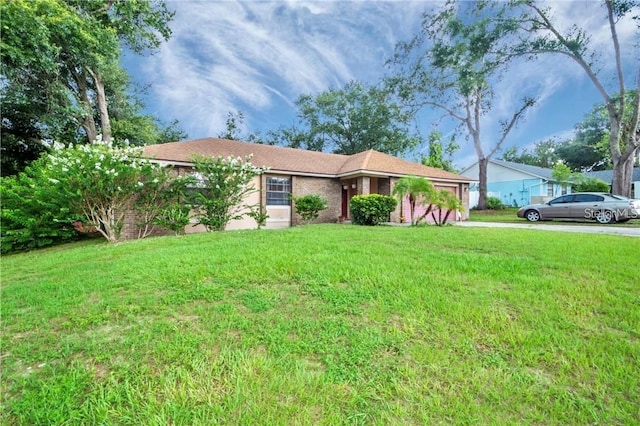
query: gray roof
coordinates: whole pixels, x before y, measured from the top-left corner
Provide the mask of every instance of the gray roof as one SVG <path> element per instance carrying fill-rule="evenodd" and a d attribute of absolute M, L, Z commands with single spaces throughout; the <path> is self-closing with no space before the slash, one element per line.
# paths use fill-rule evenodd
<path fill-rule="evenodd" d="M 543 178 L 547 180 L 552 180 L 552 169 L 529 165 L 517 163 L 494 159 L 490 159 L 489 162 L 496 164 L 538 177 Z"/>
<path fill-rule="evenodd" d="M 596 171 L 588 172 L 584 173 L 585 175 L 599 179 L 604 181 L 607 183 L 611 183 L 613 178 L 613 170 L 603 170 L 601 171 Z M 640 181 L 640 167 L 636 167 L 633 169 L 632 182 L 636 182 Z"/>

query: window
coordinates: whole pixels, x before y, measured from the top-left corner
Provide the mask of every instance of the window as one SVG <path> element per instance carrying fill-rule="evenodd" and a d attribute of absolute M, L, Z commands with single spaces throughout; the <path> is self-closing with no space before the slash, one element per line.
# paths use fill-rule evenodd
<path fill-rule="evenodd" d="M 572 201 L 573 197 L 572 193 L 568 195 L 562 196 L 550 201 L 549 202 L 550 205 L 562 204 L 567 203 Z"/>
<path fill-rule="evenodd" d="M 602 202 L 604 199 L 604 197 L 596 195 L 590 194 L 576 194 L 574 200 L 574 202 Z"/>
<path fill-rule="evenodd" d="M 552 183 L 548 183 L 547 186 L 547 196 L 554 196 L 554 184 Z"/>
<path fill-rule="evenodd" d="M 272 177 L 267 177 L 266 182 L 266 205 L 271 206 L 286 206 L 290 205 L 291 182 L 290 178 Z"/>

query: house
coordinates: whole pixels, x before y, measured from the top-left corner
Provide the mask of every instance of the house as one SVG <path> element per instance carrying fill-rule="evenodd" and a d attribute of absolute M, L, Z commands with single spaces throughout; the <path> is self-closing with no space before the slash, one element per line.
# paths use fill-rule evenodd
<path fill-rule="evenodd" d="M 376 193 L 390 195 L 397 180 L 406 175 L 422 176 L 428 178 L 436 188 L 450 190 L 461 200 L 465 208 L 460 219 L 468 217 L 468 190 L 471 179 L 442 170 L 426 166 L 372 150 L 352 155 L 335 154 L 212 138 L 205 138 L 196 140 L 145 146 L 143 156 L 173 167 L 181 174 L 193 172 L 193 159 L 195 155 L 214 157 L 223 156 L 246 157 L 251 155 L 254 166 L 268 167 L 268 171 L 254 180 L 254 186 L 259 190 L 246 200 L 248 204 L 263 204 L 269 217 L 266 223 L 267 228 L 287 227 L 301 223 L 292 206 L 289 195 L 300 196 L 310 194 L 318 194 L 328 199 L 328 208 L 321 212 L 318 222 L 337 222 L 339 218 L 350 219 L 349 200 L 355 195 Z M 252 219 L 247 217 L 230 223 L 226 229 L 242 229 L 255 228 L 257 223 Z M 390 216 L 391 222 L 400 222 L 400 206 Z M 187 232 L 196 232 L 204 230 L 190 226 Z M 404 211 L 408 211 L 408 199 L 407 204 Z"/>
<path fill-rule="evenodd" d="M 632 177 L 631 198 L 640 199 L 640 167 L 634 167 Z M 613 170 L 605 170 L 601 171 L 596 171 L 583 173 L 588 176 L 599 179 L 607 183 L 611 186 L 613 179 Z"/>
<path fill-rule="evenodd" d="M 570 186 L 564 183 L 555 182 L 552 176 L 552 169 L 498 160 L 490 159 L 487 166 L 487 189 L 488 195 L 498 197 L 504 205 L 520 206 L 547 201 L 555 197 L 571 192 Z M 477 180 L 479 176 L 478 162 L 474 163 L 460 172 L 462 176 Z M 475 186 L 471 188 L 470 202 L 471 208 L 477 205 L 478 192 Z"/>

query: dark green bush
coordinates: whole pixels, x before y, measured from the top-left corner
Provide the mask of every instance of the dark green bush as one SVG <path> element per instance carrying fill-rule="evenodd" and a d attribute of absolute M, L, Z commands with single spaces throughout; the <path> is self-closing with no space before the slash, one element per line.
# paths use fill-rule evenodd
<path fill-rule="evenodd" d="M 327 200 L 319 195 L 313 194 L 306 195 L 292 198 L 295 203 L 295 208 L 298 215 L 307 223 L 309 223 L 318 217 L 320 212 L 321 211 L 327 208 Z"/>
<path fill-rule="evenodd" d="M 490 196 L 486 198 L 486 209 L 491 210 L 500 210 L 505 208 L 505 207 L 501 200 L 497 197 Z"/>
<path fill-rule="evenodd" d="M 396 208 L 397 202 L 395 198 L 379 194 L 364 195 L 354 196 L 349 203 L 353 224 L 374 226 L 379 224 L 388 220 L 390 213 Z"/>
<path fill-rule="evenodd" d="M 49 179 L 47 173 L 44 159 L 40 159 L 28 166 L 25 171 L 16 176 L 0 178 L 0 197 L 2 201 L 0 212 L 0 245 L 3 253 L 7 253 L 38 248 L 77 239 L 79 235 L 75 230 L 73 224 L 78 217 L 74 217 L 63 199 L 58 195 L 55 187 Z"/>
<path fill-rule="evenodd" d="M 581 179 L 578 183 L 573 186 L 573 192 L 610 192 L 609 184 L 597 178 L 590 177 L 586 177 Z"/>

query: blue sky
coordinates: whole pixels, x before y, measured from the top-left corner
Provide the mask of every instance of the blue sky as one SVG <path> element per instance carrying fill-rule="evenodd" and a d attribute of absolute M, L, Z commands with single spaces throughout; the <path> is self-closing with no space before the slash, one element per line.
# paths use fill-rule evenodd
<path fill-rule="evenodd" d="M 296 111 L 293 102 L 302 94 L 314 94 L 332 87 L 337 89 L 352 79 L 374 84 L 390 70 L 383 65 L 392 56 L 395 44 L 409 39 L 419 30 L 422 13 L 440 5 L 433 1 L 259 1 L 176 0 L 166 2 L 176 15 L 172 24 L 173 36 L 154 55 L 125 57 L 124 65 L 139 85 L 150 85 L 145 101 L 148 112 L 167 122 L 177 118 L 191 139 L 215 136 L 223 131 L 228 111 L 241 111 L 245 116 L 245 131 L 264 131 L 294 124 Z M 585 74 L 576 64 L 554 55 L 537 61 L 515 64 L 498 85 L 493 110 L 482 123 L 483 139 L 488 148 L 498 135 L 498 122 L 510 115 L 523 95 L 533 95 L 539 100 L 503 146 L 526 147 L 550 137 L 567 137 L 573 128 L 601 98 Z M 598 1 L 548 1 L 562 27 L 577 23 L 588 29 L 601 56 L 603 76 L 611 74 L 611 51 L 605 12 Z M 629 21 L 619 25 L 619 33 L 630 71 L 637 70 L 639 57 L 637 28 Z M 434 128 L 442 113 L 426 110 L 420 114 L 418 125 L 424 139 L 435 128 L 446 134 L 452 127 L 445 122 Z M 461 149 L 454 158 L 455 165 L 461 169 L 475 160 L 472 145 L 459 138 Z M 421 154 L 419 149 L 410 159 Z"/>

